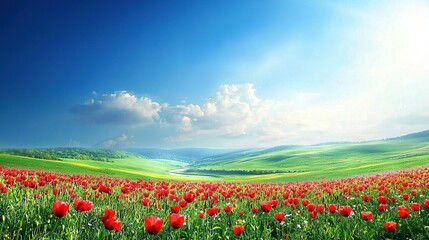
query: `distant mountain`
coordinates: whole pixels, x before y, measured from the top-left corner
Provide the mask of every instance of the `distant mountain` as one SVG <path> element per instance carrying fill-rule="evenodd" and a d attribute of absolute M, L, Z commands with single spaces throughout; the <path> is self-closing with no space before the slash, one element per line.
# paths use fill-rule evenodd
<path fill-rule="evenodd" d="M 405 157 L 404 153 L 407 149 L 413 156 L 426 155 L 426 147 L 417 151 L 418 147 L 424 147 L 429 145 L 429 131 L 422 131 L 424 132 L 414 133 L 395 138 L 381 140 L 360 142 L 330 142 L 311 145 L 285 145 L 264 149 L 249 149 L 230 152 L 212 156 L 205 157 L 196 163 L 195 167 L 206 168 L 216 168 L 216 166 L 223 166 L 232 165 L 242 169 L 248 166 L 260 167 L 264 168 L 268 164 L 284 164 L 290 160 L 297 159 L 302 160 L 301 156 L 317 156 L 317 158 L 337 158 L 343 156 L 347 156 L 355 154 L 361 156 L 374 156 L 374 154 L 384 155 L 391 157 Z"/>
<path fill-rule="evenodd" d="M 366 152 L 383 151 L 369 144 L 376 141 L 368 141 L 359 143 L 355 142 L 338 141 L 336 142 L 328 142 L 311 145 L 282 145 L 269 148 L 228 149 L 193 148 L 166 149 L 158 148 L 135 148 L 123 149 L 126 151 L 138 154 L 151 159 L 168 159 L 181 161 L 201 165 L 220 163 L 236 159 L 249 158 L 261 156 L 265 156 L 265 158 L 269 158 L 278 159 L 283 157 L 278 156 L 278 154 L 286 151 L 303 149 L 307 149 L 312 147 L 335 146 L 340 146 L 347 145 L 350 151 L 362 151 Z M 420 132 L 408 134 L 403 136 L 387 139 L 377 141 L 406 140 L 419 139 L 417 140 L 429 139 L 429 130 Z"/>
<path fill-rule="evenodd" d="M 176 160 L 186 162 L 195 162 L 208 157 L 213 156 L 234 152 L 240 150 L 234 149 L 220 149 L 198 148 L 187 148 L 173 149 L 151 148 L 130 148 L 128 149 L 124 149 L 125 151 L 135 153 L 151 159 L 165 159 Z"/>
<path fill-rule="evenodd" d="M 396 138 L 392 138 L 395 139 L 407 139 L 424 138 L 429 138 L 429 130 L 425 130 L 427 131 L 416 132 L 418 133 L 413 133 L 398 137 Z"/>

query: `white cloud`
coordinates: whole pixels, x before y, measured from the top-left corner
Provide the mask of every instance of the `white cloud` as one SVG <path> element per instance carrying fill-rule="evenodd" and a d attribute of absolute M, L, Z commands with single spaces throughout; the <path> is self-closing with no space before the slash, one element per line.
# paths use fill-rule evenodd
<path fill-rule="evenodd" d="M 95 145 L 93 147 L 110 149 L 115 148 L 121 148 L 131 146 L 129 145 L 133 144 L 129 137 L 127 135 L 123 134 L 115 138 L 107 139 Z"/>
<path fill-rule="evenodd" d="M 247 79 L 257 82 L 258 88 L 278 88 L 277 94 L 270 95 L 268 99 L 256 94 L 255 86 L 251 83 L 223 85 L 209 98 L 203 103 L 191 103 L 185 101 L 178 105 L 159 104 L 148 98 L 139 97 L 127 92 L 120 92 L 104 95 L 76 107 L 75 112 L 84 118 L 100 123 L 117 123 L 135 125 L 151 123 L 159 120 L 162 127 L 173 129 L 164 141 L 172 144 L 184 142 L 198 146 L 224 147 L 269 146 L 284 144 L 310 144 L 331 141 L 355 141 L 385 138 L 429 129 L 429 44 L 429 3 L 422 1 L 382 1 L 374 9 L 353 7 L 352 9 L 338 8 L 346 21 L 336 22 L 324 29 L 323 39 L 299 42 L 299 38 L 286 40 L 278 46 L 267 46 L 266 52 L 250 60 L 245 59 L 241 62 L 235 58 L 229 65 L 238 71 L 230 71 L 222 79 L 232 82 Z M 294 86 L 291 77 L 295 74 L 300 80 L 313 79 L 321 80 L 315 87 L 305 85 L 306 93 Z M 306 65 L 296 70 L 292 68 L 299 65 Z"/>
<path fill-rule="evenodd" d="M 95 123 L 102 124 L 130 125 L 134 126 L 141 125 L 145 125 L 153 123 L 154 119 L 158 118 L 158 114 L 161 109 L 161 105 L 158 103 L 153 101 L 149 98 L 145 97 L 139 97 L 127 91 L 119 91 L 109 94 L 104 94 L 100 96 L 96 95 L 96 97 L 83 104 L 78 105 L 72 108 L 72 112 L 84 119 Z"/>
<path fill-rule="evenodd" d="M 167 106 L 163 108 L 162 117 L 163 115 L 162 122 L 163 124 L 168 125 L 170 124 L 178 126 L 180 130 L 185 131 L 190 131 L 192 128 L 192 122 L 197 120 L 197 118 L 202 117 L 204 113 L 199 105 L 190 104 L 188 105 L 182 105 L 170 106 L 172 107 Z"/>
<path fill-rule="evenodd" d="M 162 114 L 163 118 L 163 123 L 176 126 L 184 132 L 188 132 L 191 134 L 201 135 L 200 134 L 225 137 L 236 137 L 246 134 L 247 129 L 256 125 L 267 115 L 272 105 L 272 101 L 259 99 L 256 95 L 254 85 L 249 84 L 227 85 L 222 85 L 214 95 L 205 102 L 202 106 L 196 105 L 180 105 L 168 107 L 164 109 Z"/>
<path fill-rule="evenodd" d="M 322 91 L 313 95 L 297 93 L 303 97 L 289 96 L 275 103 L 264 123 L 245 144 L 252 146 L 264 144 L 265 140 L 272 144 L 306 144 L 339 140 L 358 141 L 385 138 L 429 129 L 429 122 L 423 113 L 429 112 L 429 47 L 429 3 L 421 1 L 386 1 L 371 11 L 361 11 L 356 10 L 344 12 L 353 24 L 341 23 L 327 28 L 325 34 L 332 40 L 319 46 L 319 49 L 329 48 L 329 55 L 313 53 L 296 56 L 297 59 L 308 58 L 308 70 L 317 69 L 325 63 L 338 63 L 331 70 L 329 74 L 316 76 L 322 82 L 326 81 L 331 87 L 326 89 L 318 88 Z M 289 54 L 283 64 L 269 71 L 273 72 L 288 69 L 291 56 Z M 249 73 L 254 68 L 249 65 Z M 348 60 L 342 62 L 337 59 Z M 265 77 L 270 78 L 269 73 Z"/>

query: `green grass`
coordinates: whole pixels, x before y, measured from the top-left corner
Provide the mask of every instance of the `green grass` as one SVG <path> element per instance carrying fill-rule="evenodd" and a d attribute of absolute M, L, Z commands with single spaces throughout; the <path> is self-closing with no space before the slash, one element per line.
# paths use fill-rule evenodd
<path fill-rule="evenodd" d="M 179 177 L 170 177 L 168 171 L 170 170 L 179 168 L 185 165 L 184 163 L 177 161 L 158 159 L 147 159 L 139 157 L 130 157 L 122 159 L 115 159 L 114 162 L 104 162 L 89 160 L 63 159 L 61 161 L 53 160 L 38 159 L 29 157 L 17 156 L 4 154 L 0 154 L 0 166 L 11 168 L 22 168 L 56 172 L 65 173 L 82 174 L 97 175 L 104 174 L 112 176 L 132 178 L 133 179 L 141 178 L 160 179 L 176 179 Z"/>
<path fill-rule="evenodd" d="M 234 181 L 280 182 L 289 181 L 299 181 L 340 178 L 420 166 L 429 164 L 429 137 L 421 137 L 356 143 L 348 143 L 307 146 L 299 146 L 287 148 L 276 148 L 272 150 L 253 151 L 240 155 L 233 155 L 224 154 L 220 157 L 203 160 L 192 166 L 180 161 L 160 159 L 148 159 L 132 155 L 125 158 L 115 159 L 111 162 L 105 162 L 89 160 L 65 159 L 61 161 L 38 159 L 34 158 L 0 154 L 0 166 L 19 168 L 26 168 L 69 173 L 76 173 L 96 175 L 104 174 L 118 177 L 175 180 Z M 276 173 L 251 175 L 247 173 L 222 175 L 221 170 L 236 171 L 234 172 L 257 170 L 278 171 Z M 180 173 L 189 176 L 173 176 L 168 172 L 175 169 L 188 169 Z"/>
<path fill-rule="evenodd" d="M 401 169 L 420 166 L 429 164 L 429 141 L 425 139 L 403 139 L 379 141 L 360 143 L 337 144 L 297 147 L 279 151 L 265 152 L 261 154 L 251 154 L 236 159 L 220 158 L 213 161 L 204 161 L 192 168 L 194 174 L 199 172 L 203 175 L 208 169 L 219 170 L 272 170 L 289 171 L 289 173 L 270 174 L 262 176 L 240 176 L 239 180 L 280 181 L 313 180 L 325 178 L 334 178 L 354 176 L 384 171 Z M 234 180 L 234 177 L 228 176 L 228 180 Z"/>

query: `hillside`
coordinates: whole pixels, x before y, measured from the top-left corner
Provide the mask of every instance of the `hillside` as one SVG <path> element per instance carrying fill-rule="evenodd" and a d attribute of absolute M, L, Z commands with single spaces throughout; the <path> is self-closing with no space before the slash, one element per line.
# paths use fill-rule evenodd
<path fill-rule="evenodd" d="M 202 174 L 216 176 L 220 176 L 229 172 L 250 171 L 272 171 L 272 174 L 264 174 L 266 179 L 276 180 L 288 179 L 307 180 L 305 179 L 331 178 L 335 176 L 349 176 L 388 170 L 399 169 L 429 164 L 429 130 L 421 133 L 411 134 L 401 137 L 391 139 L 358 143 L 341 143 L 323 144 L 308 146 L 293 146 L 279 147 L 253 152 L 249 152 L 235 153 L 231 155 L 225 154 L 214 157 L 204 159 L 187 170 L 189 174 Z"/>
<path fill-rule="evenodd" d="M 169 160 L 161 160 L 147 159 L 136 156 L 131 156 L 107 162 L 101 161 L 88 160 L 72 159 L 50 160 L 30 157 L 5 154 L 0 154 L 0 167 L 32 169 L 42 171 L 50 171 L 62 173 L 96 175 L 94 176 L 105 175 L 119 177 L 124 177 L 133 179 L 137 179 L 141 178 L 146 179 L 179 179 L 178 177 L 170 176 L 168 171 L 183 167 L 185 163 Z"/>
<path fill-rule="evenodd" d="M 208 158 L 212 156 L 227 154 L 227 155 L 237 151 L 241 151 L 242 150 L 228 149 L 220 149 L 198 148 L 189 148 L 173 149 L 151 148 L 128 148 L 130 149 L 125 149 L 125 151 L 134 153 L 150 159 L 167 159 L 180 161 L 184 162 L 193 163 L 200 161 L 202 159 Z"/>
<path fill-rule="evenodd" d="M 2 149 L 0 153 L 0 167 L 28 168 L 69 173 L 81 173 L 97 175 L 103 174 L 133 178 L 202 180 L 207 181 L 244 181 L 267 182 L 301 181 L 356 176 L 391 170 L 396 170 L 425 165 L 429 164 L 429 131 L 376 141 L 354 143 L 344 142 L 314 145 L 310 146 L 281 146 L 265 149 L 240 149 L 236 150 L 191 148 L 187 149 L 132 149 L 132 153 L 123 151 L 91 149 L 71 149 L 63 148 L 41 149 Z M 39 156 L 34 153 L 46 155 Z"/>
<path fill-rule="evenodd" d="M 424 131 L 415 133 L 408 134 L 403 136 L 401 136 L 395 139 L 429 139 L 429 130 Z M 396 138 L 392 139 L 393 140 Z"/>

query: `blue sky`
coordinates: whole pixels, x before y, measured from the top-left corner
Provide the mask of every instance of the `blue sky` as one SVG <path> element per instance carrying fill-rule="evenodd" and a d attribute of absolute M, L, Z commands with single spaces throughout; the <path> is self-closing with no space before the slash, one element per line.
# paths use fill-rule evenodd
<path fill-rule="evenodd" d="M 214 148 L 245 147 L 265 147 L 284 144 L 310 144 L 329 141 L 360 141 L 390 137 L 429 129 L 429 46 L 429 7 L 426 1 L 372 1 L 355 3 L 350 1 L 196 1 L 157 2 L 151 1 L 89 3 L 85 1 L 66 2 L 62 1 L 3 1 L 0 5 L 0 72 L 1 85 L 0 104 L 0 147 L 96 146 L 103 147 L 210 147 Z"/>

